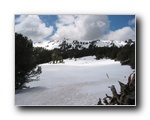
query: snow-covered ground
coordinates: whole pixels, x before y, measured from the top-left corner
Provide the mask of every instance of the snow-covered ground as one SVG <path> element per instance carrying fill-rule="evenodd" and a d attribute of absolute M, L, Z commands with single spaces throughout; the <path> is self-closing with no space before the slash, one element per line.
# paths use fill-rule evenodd
<path fill-rule="evenodd" d="M 28 83 L 27 86 L 30 86 L 30 88 L 16 91 L 15 98 L 15 105 L 23 105 L 50 106 L 61 106 L 68 105 L 83 106 L 92 105 L 90 106 L 96 105 L 99 99 L 100 98 L 104 98 L 106 93 L 109 95 L 112 95 L 110 90 L 107 86 L 115 85 L 116 88 L 119 93 L 120 90 L 118 82 L 118 81 L 122 81 L 123 83 L 127 83 L 127 79 L 128 77 L 133 71 L 130 67 L 125 65 L 121 66 L 119 62 L 115 62 L 114 60 L 107 59 L 97 60 L 96 61 L 94 56 L 87 56 L 89 57 L 84 57 L 76 60 L 74 59 L 71 60 L 67 59 L 63 61 L 66 63 L 52 64 L 47 63 L 39 65 L 42 67 L 42 73 L 40 76 L 40 81 L 36 81 Z"/>

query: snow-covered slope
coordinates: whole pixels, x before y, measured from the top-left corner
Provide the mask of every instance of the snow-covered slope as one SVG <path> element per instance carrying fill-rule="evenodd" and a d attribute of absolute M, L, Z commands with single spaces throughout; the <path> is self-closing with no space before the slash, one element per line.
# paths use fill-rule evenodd
<path fill-rule="evenodd" d="M 113 44 L 117 46 L 118 47 L 123 46 L 127 44 L 127 41 L 123 41 L 111 40 L 93 40 L 89 41 L 85 40 L 73 40 L 65 39 L 63 40 L 52 40 L 48 41 L 40 42 L 33 43 L 33 46 L 36 47 L 42 47 L 46 49 L 51 50 L 55 48 L 60 48 L 62 46 L 68 47 L 68 49 L 72 49 L 76 47 L 78 47 L 78 49 L 88 48 L 91 44 L 92 44 L 98 47 L 102 47 L 106 46 L 110 47 L 114 45 Z"/>
<path fill-rule="evenodd" d="M 112 60 L 109 59 L 95 60 L 95 56 L 87 56 L 89 57 L 78 58 L 75 62 L 75 59 L 70 60 L 65 58 L 64 62 L 66 63 L 52 64 L 47 63 L 39 65 L 42 67 L 42 73 L 40 76 L 40 81 L 36 81 L 28 83 L 27 86 L 30 86 L 30 88 L 16 91 L 15 98 L 15 104 L 18 105 L 36 105 L 40 106 L 40 105 L 44 106 L 45 105 L 49 106 L 66 105 L 82 105 L 80 106 L 89 105 L 96 105 L 99 99 L 100 98 L 104 98 L 106 93 L 109 95 L 112 95 L 110 90 L 107 86 L 115 85 L 116 88 L 118 92 L 120 91 L 118 81 L 122 81 L 123 83 L 127 83 L 127 79 L 130 74 L 133 70 L 128 66 L 124 65 L 125 66 L 121 66 L 120 62 L 116 62 Z M 106 74 L 108 74 L 109 78 L 108 78 Z"/>

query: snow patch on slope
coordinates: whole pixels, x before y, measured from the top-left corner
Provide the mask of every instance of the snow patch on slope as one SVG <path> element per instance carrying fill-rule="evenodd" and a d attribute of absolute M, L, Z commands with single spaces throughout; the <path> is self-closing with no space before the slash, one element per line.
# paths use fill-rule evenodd
<path fill-rule="evenodd" d="M 71 45 L 71 49 L 75 48 L 76 45 L 80 45 L 82 49 L 83 48 L 88 48 L 93 41 L 94 43 L 97 47 L 102 47 L 106 46 L 107 47 L 111 47 L 113 44 L 117 46 L 118 47 L 120 47 L 125 45 L 128 44 L 124 41 L 108 40 L 95 40 L 91 41 L 81 40 L 73 40 L 65 39 L 67 40 L 53 40 L 41 42 L 37 42 L 32 45 L 35 47 L 42 47 L 46 49 L 51 50 L 55 48 L 60 48 L 60 47 L 63 43 L 65 41 L 65 44 L 70 45 Z"/>

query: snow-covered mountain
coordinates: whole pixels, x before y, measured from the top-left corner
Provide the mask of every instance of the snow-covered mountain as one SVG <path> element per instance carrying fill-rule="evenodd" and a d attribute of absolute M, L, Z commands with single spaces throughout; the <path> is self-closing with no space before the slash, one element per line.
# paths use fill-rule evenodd
<path fill-rule="evenodd" d="M 120 47 L 126 45 L 128 43 L 133 43 L 133 41 L 131 40 L 122 41 L 112 40 L 94 40 L 90 41 L 84 40 L 73 40 L 65 39 L 63 40 L 53 40 L 41 42 L 37 42 L 33 43 L 33 46 L 36 47 L 42 47 L 46 49 L 51 50 L 55 48 L 59 48 L 64 47 L 68 49 L 78 49 L 80 50 L 84 48 L 88 48 L 91 45 L 99 47 L 105 47 L 103 46 L 110 47 L 114 45 L 118 47 Z"/>

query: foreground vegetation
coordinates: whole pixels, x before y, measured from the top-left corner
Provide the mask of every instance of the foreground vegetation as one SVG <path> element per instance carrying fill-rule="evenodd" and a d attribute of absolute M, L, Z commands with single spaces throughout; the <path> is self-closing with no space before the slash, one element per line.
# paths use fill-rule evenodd
<path fill-rule="evenodd" d="M 29 38 L 22 36 L 24 35 L 18 34 L 16 32 L 15 37 L 15 87 L 16 91 L 17 89 L 21 89 L 25 87 L 26 87 L 25 84 L 26 83 L 34 80 L 38 80 L 38 77 L 37 77 L 33 79 L 33 77 L 34 77 L 41 73 L 42 71 L 41 72 L 41 67 L 37 66 L 38 62 L 36 60 L 35 62 L 35 57 L 33 55 L 33 48 L 34 50 L 32 43 L 32 41 L 30 40 L 27 39 Z"/>

